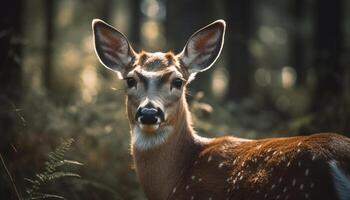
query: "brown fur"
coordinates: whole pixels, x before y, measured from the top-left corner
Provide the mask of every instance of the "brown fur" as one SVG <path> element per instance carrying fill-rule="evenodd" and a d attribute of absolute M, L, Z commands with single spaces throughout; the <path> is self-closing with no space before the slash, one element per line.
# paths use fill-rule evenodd
<path fill-rule="evenodd" d="M 175 61 L 175 57 L 173 53 L 172 52 L 168 52 L 164 54 L 164 57 L 155 57 L 144 51 L 143 50 L 140 54 L 139 52 L 139 57 L 137 61 L 136 60 L 136 65 L 143 66 L 141 67 L 148 71 L 157 71 L 157 70 L 166 68 L 173 65 Z"/>
<path fill-rule="evenodd" d="M 143 152 L 132 148 L 137 174 L 148 199 L 156 200 L 171 199 L 293 199 L 337 199 L 329 169 L 329 160 L 337 160 L 345 172 L 350 172 L 350 139 L 333 133 L 326 133 L 300 137 L 280 138 L 257 140 L 248 140 L 232 137 L 224 137 L 209 139 L 199 138 L 191 127 L 191 117 L 184 94 L 177 103 L 175 112 L 165 123 L 175 127 L 169 139 L 162 145 Z M 167 60 L 158 60 L 147 57 L 147 53 L 143 53 L 140 57 L 146 69 L 150 69 L 148 63 L 158 65 L 156 70 L 160 71 L 169 66 L 168 57 L 172 54 L 167 54 Z M 129 119 L 131 124 L 135 124 L 133 106 L 127 103 Z M 181 65 L 180 69 L 185 70 Z"/>
<path fill-rule="evenodd" d="M 185 97 L 187 84 L 195 74 L 209 68 L 220 53 L 222 47 L 225 28 L 225 22 L 221 20 L 216 21 L 197 32 L 190 39 L 182 53 L 175 55 L 171 53 L 154 53 L 142 52 L 136 55 L 128 44 L 127 40 L 121 33 L 99 20 L 93 20 L 93 26 L 96 50 L 97 54 L 104 65 L 117 72 L 121 78 L 134 78 L 137 84 L 127 89 L 127 113 L 132 131 L 132 152 L 138 177 L 148 199 L 156 200 L 195 199 L 232 199 L 236 200 L 259 199 L 284 199 L 288 200 L 311 199 L 337 199 L 337 192 L 341 192 L 346 188 L 336 191 L 333 179 L 335 169 L 340 183 L 346 182 L 343 172 L 348 176 L 350 171 L 350 139 L 333 133 L 325 133 L 308 136 L 284 138 L 275 138 L 259 140 L 248 140 L 232 137 L 224 137 L 209 139 L 198 136 L 191 126 L 191 117 Z M 137 108 L 151 102 L 166 115 L 166 119 L 151 131 L 143 129 L 143 124 L 136 124 L 135 115 Z M 173 80 L 182 79 L 186 81 L 180 86 L 172 87 Z"/>
<path fill-rule="evenodd" d="M 278 138 L 259 140 L 245 141 L 238 138 L 230 137 L 217 138 L 208 144 L 203 146 L 196 157 L 194 162 L 181 183 L 177 185 L 176 191 L 172 194 L 170 199 L 191 199 L 192 195 L 195 199 L 208 199 L 210 196 L 213 199 L 337 199 L 328 164 L 329 160 L 335 160 L 339 161 L 341 168 L 347 172 L 350 172 L 350 139 L 336 134 L 328 133 L 323 133 L 310 136 L 285 138 Z"/>

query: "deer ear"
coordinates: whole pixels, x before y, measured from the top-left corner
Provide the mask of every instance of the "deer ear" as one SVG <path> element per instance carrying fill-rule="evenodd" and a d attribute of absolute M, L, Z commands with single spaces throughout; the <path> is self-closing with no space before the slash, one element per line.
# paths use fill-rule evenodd
<path fill-rule="evenodd" d="M 187 43 L 183 50 L 179 55 L 179 58 L 190 73 L 196 73 L 204 71 L 210 68 L 214 63 L 220 54 L 224 41 L 224 36 L 226 25 L 224 20 L 218 20 L 203 28 L 194 33 L 187 42 Z"/>
<path fill-rule="evenodd" d="M 111 26 L 99 19 L 94 19 L 92 22 L 92 26 L 94 39 L 94 43 L 95 51 L 101 63 L 107 68 L 114 71 L 118 74 L 119 78 L 123 78 L 126 74 L 130 68 L 130 64 L 134 59 L 136 54 L 130 45 L 126 37 L 121 33 Z"/>

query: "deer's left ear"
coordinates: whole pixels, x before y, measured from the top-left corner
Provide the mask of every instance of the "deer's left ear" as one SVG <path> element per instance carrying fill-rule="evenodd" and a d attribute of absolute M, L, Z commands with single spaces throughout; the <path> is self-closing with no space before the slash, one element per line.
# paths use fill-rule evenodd
<path fill-rule="evenodd" d="M 196 32 L 191 36 L 182 52 L 178 56 L 181 61 L 191 74 L 201 72 L 206 70 L 210 68 L 214 63 L 220 54 L 224 41 L 224 37 L 226 25 L 224 20 L 217 20 Z"/>

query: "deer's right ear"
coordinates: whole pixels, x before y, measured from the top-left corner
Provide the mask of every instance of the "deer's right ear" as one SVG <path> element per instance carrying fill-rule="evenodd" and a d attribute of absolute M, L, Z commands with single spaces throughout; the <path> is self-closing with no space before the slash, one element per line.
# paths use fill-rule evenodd
<path fill-rule="evenodd" d="M 101 63 L 107 68 L 112 70 L 118 74 L 119 78 L 124 78 L 126 74 L 130 69 L 130 65 L 135 58 L 136 54 L 130 45 L 126 37 L 121 33 L 111 26 L 99 19 L 95 19 L 92 21 L 92 25 L 94 40 L 94 45 L 96 53 Z"/>

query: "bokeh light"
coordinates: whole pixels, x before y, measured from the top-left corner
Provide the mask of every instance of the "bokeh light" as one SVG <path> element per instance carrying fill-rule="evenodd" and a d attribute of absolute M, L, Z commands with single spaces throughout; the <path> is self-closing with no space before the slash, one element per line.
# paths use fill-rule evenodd
<path fill-rule="evenodd" d="M 94 66 L 88 65 L 83 68 L 81 73 L 80 76 L 81 84 L 80 82 L 81 92 L 82 99 L 86 102 L 91 102 L 94 98 L 96 95 L 98 91 L 98 80 L 96 70 Z"/>
<path fill-rule="evenodd" d="M 287 89 L 293 87 L 295 85 L 296 79 L 296 72 L 292 67 L 288 66 L 284 66 L 281 71 L 281 79 L 282 87 Z"/>
<path fill-rule="evenodd" d="M 228 73 L 226 69 L 222 68 L 217 68 L 214 72 L 212 78 L 212 89 L 214 96 L 216 96 L 218 98 L 222 98 L 226 93 L 227 88 L 229 80 L 228 79 Z"/>
<path fill-rule="evenodd" d="M 264 68 L 260 68 L 256 70 L 254 75 L 255 81 L 257 84 L 258 85 L 262 87 L 267 86 L 271 83 L 271 75 L 270 71 Z"/>

